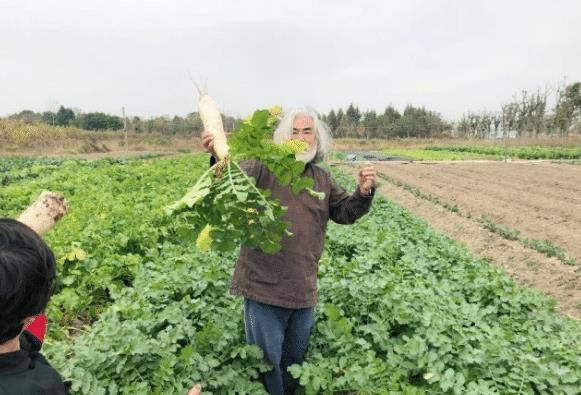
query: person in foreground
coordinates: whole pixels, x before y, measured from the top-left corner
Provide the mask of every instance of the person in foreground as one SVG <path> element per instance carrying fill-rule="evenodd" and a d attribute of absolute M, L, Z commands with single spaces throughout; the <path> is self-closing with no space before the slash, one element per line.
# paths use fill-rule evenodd
<path fill-rule="evenodd" d="M 26 395 L 31 394 L 56 395 L 69 394 L 69 383 L 64 382 L 60 375 L 48 362 L 40 352 L 46 329 L 44 311 L 50 298 L 55 281 L 55 259 L 51 250 L 39 236 L 25 224 L 12 219 L 0 218 L 0 395 Z M 197 385 L 188 391 L 188 395 L 200 395 L 201 387 Z"/>
<path fill-rule="evenodd" d="M 57 372 L 50 365 L 40 352 L 44 333 L 36 334 L 26 329 L 44 310 L 49 300 L 55 279 L 55 259 L 53 253 L 39 236 L 27 226 L 15 220 L 9 219 L 0 219 L 0 394 L 68 394 L 68 387 Z"/>
<path fill-rule="evenodd" d="M 297 154 L 297 159 L 305 162 L 304 176 L 314 178 L 314 190 L 325 193 L 325 200 L 319 200 L 304 192 L 295 197 L 289 186 L 281 187 L 271 172 L 257 160 L 244 161 L 240 165 L 245 172 L 256 179 L 258 187 L 271 189 L 273 197 L 289 208 L 284 219 L 291 221 L 293 236 L 283 238 L 281 251 L 272 255 L 242 246 L 232 279 L 230 291 L 233 295 L 241 295 L 244 299 L 244 312 L 246 339 L 248 344 L 257 344 L 263 351 L 266 359 L 274 368 L 262 376 L 262 381 L 271 395 L 292 394 L 298 387 L 298 381 L 291 376 L 287 369 L 290 365 L 302 363 L 308 347 L 311 328 L 314 324 L 314 309 L 317 302 L 317 269 L 324 245 L 327 223 L 329 219 L 340 224 L 352 224 L 370 209 L 375 190 L 375 171 L 373 167 L 365 167 L 360 171 L 357 189 L 351 194 L 333 180 L 329 172 L 318 166 L 330 148 L 330 132 L 313 109 L 303 108 L 290 111 L 280 122 L 273 136 L 274 143 L 282 143 L 288 140 L 297 139 L 308 143 L 309 147 L 306 153 Z M 205 131 L 202 135 L 202 146 L 214 156 L 212 131 Z"/>

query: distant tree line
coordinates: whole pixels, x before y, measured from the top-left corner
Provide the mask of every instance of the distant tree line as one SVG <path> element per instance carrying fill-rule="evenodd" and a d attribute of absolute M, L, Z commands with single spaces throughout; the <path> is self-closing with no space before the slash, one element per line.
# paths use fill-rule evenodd
<path fill-rule="evenodd" d="M 24 110 L 8 117 L 11 119 L 19 120 L 29 123 L 43 123 L 60 126 L 70 126 L 93 131 L 116 130 L 123 129 L 124 125 L 123 120 L 121 117 L 100 112 L 83 113 L 78 110 L 61 106 L 57 112 L 46 111 L 41 113 L 28 110 Z M 127 118 L 127 129 L 136 133 L 155 133 L 167 135 L 186 134 L 192 134 L 197 135 L 201 134 L 203 127 L 201 120 L 197 112 L 193 112 L 184 117 L 174 116 L 175 117 L 161 116 L 146 119 L 142 119 L 137 116 Z M 242 120 L 228 116 L 223 116 L 224 127 L 227 131 L 236 130 Z"/>
<path fill-rule="evenodd" d="M 450 124 L 445 121 L 439 113 L 427 110 L 423 107 L 407 106 L 402 113 L 390 105 L 382 113 L 378 113 L 374 110 L 362 111 L 351 103 L 345 111 L 341 108 L 336 111 L 333 109 L 327 114 L 322 115 L 322 119 L 329 125 L 335 137 L 372 138 L 435 137 L 441 135 L 451 128 Z"/>
<path fill-rule="evenodd" d="M 520 95 L 516 95 L 497 112 L 482 111 L 477 113 L 467 113 L 457 122 L 454 133 L 458 137 L 473 137 L 482 138 L 510 136 L 514 137 L 521 136 L 534 137 L 547 136 L 567 136 L 572 133 L 581 134 L 581 81 L 560 87 L 555 90 L 547 89 L 543 91 L 538 90 L 534 93 L 523 90 Z M 555 101 L 552 108 L 548 108 L 548 99 L 552 90 L 555 95 Z"/>
<path fill-rule="evenodd" d="M 388 106 L 383 113 L 377 113 L 373 110 L 362 112 L 352 104 L 346 109 L 331 110 L 328 114 L 322 115 L 322 119 L 330 126 L 335 137 L 370 138 L 427 137 L 435 137 L 450 129 L 451 125 L 442 119 L 440 114 L 421 107 L 407 106 L 402 114 L 392 106 Z M 61 105 L 57 112 L 48 111 L 41 113 L 25 110 L 8 117 L 30 123 L 41 122 L 54 125 L 77 127 L 83 129 L 96 131 L 103 130 L 118 130 L 123 128 L 123 121 L 121 117 L 98 112 L 85 113 Z M 184 117 L 176 116 L 161 116 L 144 119 L 137 116 L 127 118 L 127 129 L 136 133 L 156 133 L 166 135 L 187 134 L 200 135 L 203 130 L 202 122 L 197 112 L 191 112 Z M 234 117 L 223 115 L 223 120 L 226 131 L 237 130 L 242 120 Z"/>
<path fill-rule="evenodd" d="M 129 122 L 129 127 L 134 131 L 138 133 L 160 133 L 165 135 L 186 134 L 192 134 L 199 137 L 203 130 L 203 125 L 199 115 L 196 111 L 188 114 L 184 117 L 176 116 L 171 117 L 167 116 L 161 116 L 145 119 L 138 117 L 132 117 Z M 231 116 L 222 115 L 222 120 L 224 125 L 224 129 L 228 132 L 239 129 L 239 125 L 242 120 Z"/>
<path fill-rule="evenodd" d="M 43 123 L 60 126 L 72 126 L 88 130 L 118 130 L 123 128 L 123 121 L 120 117 L 99 112 L 83 113 L 61 105 L 57 112 L 47 111 L 41 113 L 28 110 L 24 110 L 18 113 L 9 116 L 9 118 L 23 121 L 27 123 Z"/>
<path fill-rule="evenodd" d="M 572 133 L 581 134 L 581 82 L 566 84 L 554 90 L 547 89 L 530 94 L 526 89 L 503 105 L 498 112 L 485 111 L 465 113 L 457 122 L 452 123 L 445 121 L 439 113 L 409 104 L 401 113 L 390 104 L 381 113 L 374 110 L 361 111 L 358 106 L 351 104 L 345 109 L 333 109 L 321 117 L 329 125 L 335 137 L 366 138 L 427 138 L 448 135 L 463 137 L 484 138 L 510 136 L 525 136 L 538 137 L 544 135 L 566 136 Z M 29 110 L 22 111 L 9 117 L 29 123 L 44 123 L 62 126 L 71 126 L 93 131 L 122 129 L 124 125 L 122 117 L 98 112 L 84 113 L 78 110 L 61 106 L 56 112 L 48 111 L 40 113 Z M 137 133 L 156 133 L 166 135 L 186 134 L 200 135 L 204 127 L 197 112 L 191 112 L 184 117 L 176 116 L 161 116 L 144 119 L 136 116 L 127 118 L 128 130 Z M 238 130 L 241 120 L 234 117 L 222 115 L 226 131 Z M 555 95 L 554 105 L 549 109 L 548 99 L 551 94 Z"/>

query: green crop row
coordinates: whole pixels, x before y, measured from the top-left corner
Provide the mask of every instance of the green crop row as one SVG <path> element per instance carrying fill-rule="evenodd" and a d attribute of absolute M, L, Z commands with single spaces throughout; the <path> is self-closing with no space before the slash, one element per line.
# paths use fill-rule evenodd
<path fill-rule="evenodd" d="M 438 161 L 444 160 L 449 161 L 474 160 L 492 160 L 499 159 L 494 155 L 479 153 L 449 151 L 443 150 L 417 149 L 404 149 L 391 148 L 380 151 L 385 155 L 405 158 L 415 160 Z"/>
<path fill-rule="evenodd" d="M 116 163 L 98 162 L 67 164 L 46 176 L 13 183 L 0 190 L 0 215 L 13 216 L 29 204 L 43 188 L 60 191 L 71 201 L 71 212 L 46 238 L 59 257 L 60 288 L 48 311 L 52 328 L 45 349 L 50 360 L 73 385 L 73 393 L 94 394 L 183 394 L 194 382 L 202 382 L 205 394 L 264 394 L 256 375 L 266 369 L 260 349 L 245 344 L 241 300 L 228 295 L 228 285 L 237 254 L 200 253 L 189 239 L 184 216 L 170 219 L 162 214 L 162 207 L 180 197 L 208 164 L 206 155 Z M 466 249 L 431 230 L 427 225 L 385 199 L 377 197 L 370 213 L 353 226 L 329 225 L 324 256 L 320 261 L 317 319 L 306 364 L 290 367 L 308 394 L 435 394 L 444 393 L 467 394 L 577 394 L 581 385 L 581 324 L 577 320 L 556 316 L 553 300 L 518 287 L 504 272 L 472 257 Z M 336 172 L 337 181 L 354 189 L 354 180 Z"/>
<path fill-rule="evenodd" d="M 470 153 L 486 155 L 505 156 L 522 159 L 581 159 L 581 148 L 553 147 L 512 147 L 508 148 L 496 147 L 456 147 L 436 146 L 434 147 L 427 147 L 424 149 L 431 151 L 447 152 L 466 153 Z"/>
<path fill-rule="evenodd" d="M 159 225 L 165 221 L 164 206 L 180 197 L 201 173 L 208 162 L 206 156 L 184 156 L 154 160 L 132 159 L 128 161 L 121 159 L 105 159 L 97 161 L 64 161 L 55 169 L 40 171 L 37 177 L 24 179 L 10 184 L 0 189 L 0 216 L 15 217 L 36 199 L 44 189 L 62 193 L 70 203 L 70 211 L 57 226 L 46 236 L 58 259 L 59 284 L 49 309 L 51 320 L 66 329 L 78 321 L 85 322 L 94 320 L 112 301 L 112 294 L 117 290 L 131 285 L 134 278 L 150 251 L 155 251 L 164 231 Z M 56 333 L 52 326 L 53 336 L 64 336 Z"/>

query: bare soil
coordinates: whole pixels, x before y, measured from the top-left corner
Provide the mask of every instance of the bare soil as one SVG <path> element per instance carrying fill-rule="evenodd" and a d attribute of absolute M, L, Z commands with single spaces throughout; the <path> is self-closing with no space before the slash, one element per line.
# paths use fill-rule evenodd
<path fill-rule="evenodd" d="M 514 163 L 481 163 L 411 164 L 401 166 L 379 165 L 378 170 L 456 205 L 464 212 L 470 212 L 474 216 L 486 215 L 492 218 L 495 223 L 511 228 L 518 229 L 524 237 L 542 240 L 547 239 L 563 247 L 574 257 L 581 258 L 581 167 L 554 163 L 530 163 L 522 162 Z"/>
<path fill-rule="evenodd" d="M 516 281 L 553 297 L 558 301 L 558 312 L 579 318 L 581 313 L 581 166 L 543 162 L 525 163 L 431 163 L 427 164 L 388 162 L 374 165 L 378 171 L 391 177 L 405 182 L 450 203 L 456 204 L 463 215 L 456 214 L 434 203 L 417 197 L 401 188 L 385 182 L 379 187 L 378 192 L 423 219 L 437 230 L 464 244 L 474 253 L 505 269 Z M 482 214 L 487 215 L 500 225 L 519 230 L 523 237 L 550 241 L 565 248 L 569 256 L 577 258 L 577 265 L 571 266 L 524 246 L 521 242 L 507 240 L 483 227 L 477 220 Z M 342 164 L 342 169 L 355 173 L 356 167 Z"/>

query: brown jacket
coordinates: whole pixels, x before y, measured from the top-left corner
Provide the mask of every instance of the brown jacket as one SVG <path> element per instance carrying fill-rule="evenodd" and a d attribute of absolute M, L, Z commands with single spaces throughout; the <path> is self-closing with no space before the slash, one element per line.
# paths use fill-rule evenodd
<path fill-rule="evenodd" d="M 312 163 L 307 164 L 303 176 L 312 177 L 315 181 L 314 190 L 325 193 L 325 200 L 320 200 L 303 191 L 298 196 L 294 195 L 289 187 L 281 187 L 277 182 L 274 175 L 257 160 L 241 162 L 241 167 L 251 176 L 256 179 L 258 187 L 272 189 L 272 197 L 280 199 L 282 205 L 287 206 L 288 210 L 284 218 L 292 223 L 291 230 L 293 236 L 283 236 L 282 248 L 277 254 L 268 254 L 261 251 L 242 246 L 232 279 L 230 291 L 232 295 L 242 295 L 249 299 L 268 304 L 289 308 L 304 308 L 316 306 L 317 300 L 317 275 L 318 263 L 324 246 L 327 223 L 329 219 L 340 224 L 351 224 L 368 212 L 374 195 L 362 196 L 357 189 L 351 196 L 340 186 L 336 184 L 328 172 Z"/>

